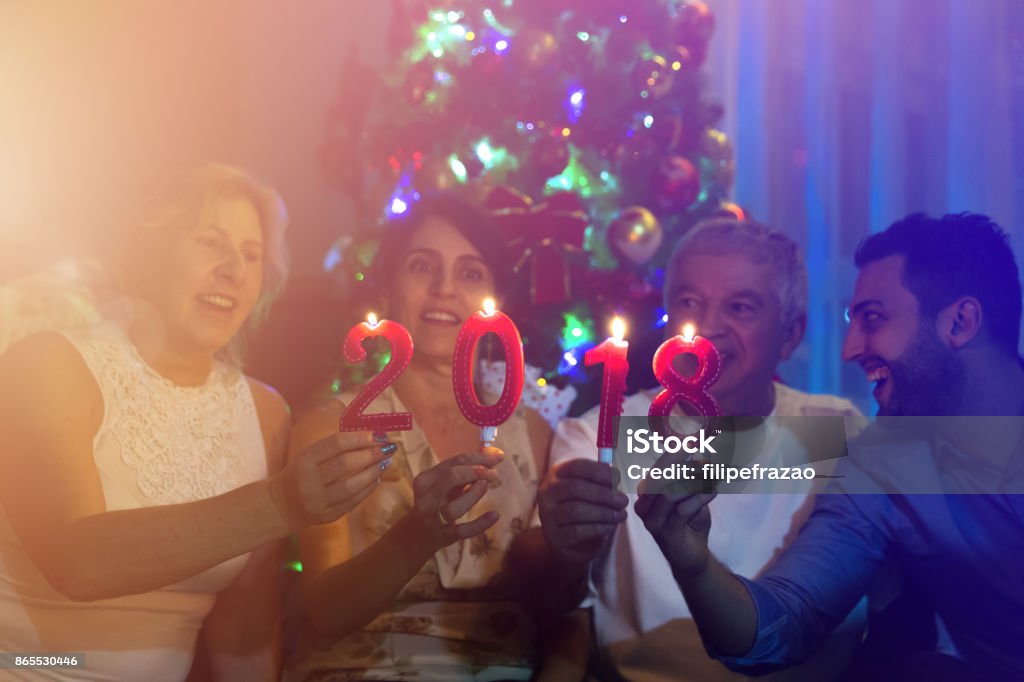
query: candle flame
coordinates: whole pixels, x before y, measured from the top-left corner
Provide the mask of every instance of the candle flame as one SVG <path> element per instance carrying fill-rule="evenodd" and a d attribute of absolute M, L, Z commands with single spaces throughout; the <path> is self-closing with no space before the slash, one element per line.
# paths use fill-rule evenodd
<path fill-rule="evenodd" d="M 495 300 L 492 298 L 486 298 L 483 302 L 483 308 L 484 314 L 489 316 L 494 314 L 496 307 Z"/>
<path fill-rule="evenodd" d="M 617 342 L 622 342 L 625 335 L 626 328 L 624 320 L 616 316 L 611 322 L 612 334 Z"/>
<path fill-rule="evenodd" d="M 686 342 L 692 342 L 694 338 L 696 330 L 694 324 L 688 323 L 684 325 L 682 332 L 683 337 Z"/>
<path fill-rule="evenodd" d="M 370 327 L 376 327 L 378 324 L 378 319 L 375 313 L 369 312 L 367 315 L 367 322 Z"/>

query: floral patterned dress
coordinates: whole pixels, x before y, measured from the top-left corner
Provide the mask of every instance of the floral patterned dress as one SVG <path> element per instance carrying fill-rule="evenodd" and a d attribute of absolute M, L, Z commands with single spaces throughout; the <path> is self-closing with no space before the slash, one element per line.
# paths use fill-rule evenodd
<path fill-rule="evenodd" d="M 402 589 L 390 607 L 357 632 L 341 638 L 319 635 L 307 623 L 284 676 L 287 681 L 410 680 L 425 681 L 480 680 L 529 680 L 536 666 L 536 627 L 529 613 L 500 587 L 504 557 L 513 539 L 525 529 L 538 523 L 535 507 L 538 477 L 528 435 L 526 416 L 520 408 L 499 430 L 495 446 L 505 451 L 505 458 L 497 467 L 501 481 L 469 512 L 472 518 L 494 509 L 501 519 L 484 533 L 449 546 L 436 553 Z M 373 544 L 413 507 L 413 477 L 440 462 L 415 421 L 412 430 L 389 435 L 400 446 L 378 489 L 342 520 L 348 527 L 350 543 L 346 556 L 354 556 Z M 393 391 L 387 388 L 366 412 L 406 411 Z"/>

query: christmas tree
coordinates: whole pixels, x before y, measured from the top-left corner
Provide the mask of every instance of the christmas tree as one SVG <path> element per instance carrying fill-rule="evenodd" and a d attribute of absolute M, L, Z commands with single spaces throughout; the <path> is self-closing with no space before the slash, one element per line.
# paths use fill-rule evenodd
<path fill-rule="evenodd" d="M 372 257 L 382 222 L 405 211 L 426 191 L 453 190 L 466 193 L 492 210 L 514 251 L 518 285 L 503 307 L 521 327 L 532 388 L 575 386 L 580 390 L 573 414 L 593 406 L 599 397 L 600 368 L 587 373 L 583 353 L 607 335 L 611 316 L 620 315 L 630 323 L 630 390 L 654 385 L 649 361 L 662 338 L 666 318 L 660 294 L 666 260 L 676 239 L 700 219 L 720 213 L 742 217 L 742 210 L 725 200 L 733 175 L 732 149 L 726 136 L 713 127 L 723 112 L 701 98 L 701 72 L 715 20 L 705 3 L 693 0 L 394 0 L 387 46 L 394 62 L 377 68 L 351 57 L 344 66 L 320 159 L 326 180 L 355 201 L 357 230 L 338 240 L 325 262 L 355 292 Z"/>

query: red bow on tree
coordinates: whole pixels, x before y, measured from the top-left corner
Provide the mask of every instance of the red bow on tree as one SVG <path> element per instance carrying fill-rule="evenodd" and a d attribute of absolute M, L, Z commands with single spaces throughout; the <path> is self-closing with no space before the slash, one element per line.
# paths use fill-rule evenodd
<path fill-rule="evenodd" d="M 531 198 L 507 186 L 500 186 L 491 191 L 485 205 L 507 237 L 506 244 L 515 263 L 514 270 L 518 275 L 528 264 L 530 269 L 530 298 L 533 305 L 565 302 L 570 296 L 570 270 L 568 260 L 570 254 L 579 253 L 582 249 L 589 218 L 578 195 L 571 192 L 558 192 L 547 197 L 536 205 Z"/>

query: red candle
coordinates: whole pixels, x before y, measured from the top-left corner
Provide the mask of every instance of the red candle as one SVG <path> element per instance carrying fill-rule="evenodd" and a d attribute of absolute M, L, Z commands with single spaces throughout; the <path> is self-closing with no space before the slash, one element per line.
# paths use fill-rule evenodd
<path fill-rule="evenodd" d="M 626 387 L 626 379 L 629 367 L 627 359 L 628 342 L 624 341 L 625 326 L 622 320 L 616 316 L 612 323 L 613 335 L 585 354 L 584 361 L 586 366 L 604 364 L 597 441 L 599 452 L 599 461 L 610 464 L 617 441 L 617 418 L 621 417 Z"/>
<path fill-rule="evenodd" d="M 675 433 L 667 419 L 679 402 L 688 403 L 702 416 L 711 420 L 721 415 L 721 410 L 716 400 L 708 393 L 707 388 L 717 381 L 720 370 L 720 357 L 716 348 L 708 339 L 694 335 L 694 325 L 686 324 L 682 333 L 667 340 L 658 348 L 653 359 L 653 367 L 656 378 L 664 388 L 655 398 L 649 410 L 649 422 L 653 430 Z M 693 375 L 686 377 L 682 376 L 673 365 L 673 360 L 677 355 L 691 353 L 697 357 L 697 368 Z"/>
<path fill-rule="evenodd" d="M 391 358 L 382 371 L 371 379 L 348 405 L 339 420 L 340 431 L 360 431 L 367 430 L 382 434 L 387 431 L 408 430 L 412 428 L 412 415 L 406 412 L 364 414 L 363 410 L 408 367 L 413 355 L 413 340 L 407 329 L 399 323 L 385 319 L 378 322 L 374 313 L 369 313 L 366 322 L 360 323 L 351 328 L 347 335 L 343 349 L 347 362 L 356 363 L 364 361 L 367 355 L 362 343 L 367 338 L 383 336 L 391 346 Z"/>
<path fill-rule="evenodd" d="M 469 421 L 481 427 L 481 441 L 485 447 L 490 446 L 496 436 L 496 427 L 506 421 L 513 413 L 521 398 L 525 378 L 524 355 L 520 333 L 510 318 L 496 309 L 493 299 L 485 299 L 484 310 L 475 313 L 464 322 L 457 336 L 453 358 L 453 389 L 459 409 Z M 497 335 L 504 350 L 505 360 L 505 380 L 503 390 L 497 402 L 492 405 L 483 405 L 477 395 L 473 380 L 475 368 L 474 351 L 480 338 L 489 332 Z"/>

